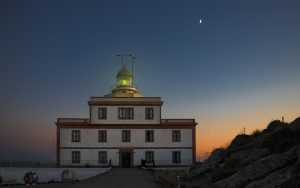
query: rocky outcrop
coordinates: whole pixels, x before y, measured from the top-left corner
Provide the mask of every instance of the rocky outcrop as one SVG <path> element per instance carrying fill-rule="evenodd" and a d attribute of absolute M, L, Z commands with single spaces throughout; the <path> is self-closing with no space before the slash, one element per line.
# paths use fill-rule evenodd
<path fill-rule="evenodd" d="M 216 169 L 226 158 L 228 154 L 227 150 L 226 150 L 223 148 L 219 148 L 215 150 L 214 150 L 209 158 L 198 168 L 190 172 L 189 176 L 198 176 Z"/>
<path fill-rule="evenodd" d="M 297 154 L 297 148 L 294 148 L 284 153 L 278 154 L 274 154 L 261 159 L 253 163 L 242 169 L 233 175 L 227 178 L 217 182 L 214 185 L 214 187 L 227 188 L 237 188 L 242 187 L 252 182 L 265 177 L 269 174 L 275 171 L 295 163 L 298 159 Z"/>
<path fill-rule="evenodd" d="M 268 124 L 267 128 L 261 131 L 259 130 L 250 135 L 242 134 L 236 136 L 232 141 L 228 148 L 225 149 L 221 148 L 214 150 L 208 160 L 207 160 L 199 166 L 194 166 L 186 179 L 185 185 L 188 185 L 188 181 L 193 182 L 192 186 L 201 187 L 232 188 L 241 188 L 239 187 L 251 188 L 262 187 L 262 188 L 285 187 L 300 187 L 300 117 L 289 124 L 278 120 L 273 121 Z M 199 182 L 198 186 L 194 182 Z"/>
<path fill-rule="evenodd" d="M 289 167 L 285 167 L 285 168 L 278 170 L 274 172 L 273 172 L 264 178 L 256 181 L 252 182 L 246 186 L 244 187 L 247 188 L 273 188 L 281 184 L 282 184 L 288 180 L 290 176 L 289 173 L 290 173 L 290 169 Z"/>
<path fill-rule="evenodd" d="M 277 186 L 280 187 L 300 187 L 300 160 L 298 160 L 298 161 L 293 167 L 291 170 L 289 176 L 290 174 L 289 178 L 282 183 Z"/>
<path fill-rule="evenodd" d="M 232 141 L 229 147 L 228 148 L 229 151 L 232 152 L 236 152 L 242 150 L 248 149 L 254 147 L 254 143 L 252 138 L 248 135 L 244 134 L 239 134 L 241 135 L 237 135 Z"/>
<path fill-rule="evenodd" d="M 260 148 L 256 149 L 251 149 L 243 150 L 233 153 L 230 155 L 229 159 L 238 159 L 246 163 L 249 163 L 257 160 L 261 158 L 270 154 L 270 151 L 266 148 Z"/>
<path fill-rule="evenodd" d="M 296 132 L 300 132 L 300 117 L 296 118 L 290 125 L 291 129 Z"/>

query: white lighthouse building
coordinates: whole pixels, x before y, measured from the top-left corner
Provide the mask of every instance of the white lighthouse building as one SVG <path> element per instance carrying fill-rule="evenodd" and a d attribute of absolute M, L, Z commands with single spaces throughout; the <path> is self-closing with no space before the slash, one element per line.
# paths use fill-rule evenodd
<path fill-rule="evenodd" d="M 91 97 L 88 102 L 89 108 L 89 118 L 58 118 L 56 123 L 57 129 L 57 164 L 60 166 L 104 166 L 109 165 L 121 167 L 132 167 L 147 164 L 174 166 L 191 165 L 195 160 L 196 154 L 195 129 L 197 124 L 194 119 L 161 119 L 161 108 L 163 104 L 160 97 L 144 97 L 137 89 L 133 87 L 132 80 L 133 76 L 131 72 L 123 65 L 116 77 L 116 87 L 107 95 L 99 97 Z"/>

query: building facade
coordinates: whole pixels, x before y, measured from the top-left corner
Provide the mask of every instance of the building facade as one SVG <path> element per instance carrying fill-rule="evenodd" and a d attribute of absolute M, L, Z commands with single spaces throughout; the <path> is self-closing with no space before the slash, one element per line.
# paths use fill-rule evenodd
<path fill-rule="evenodd" d="M 57 129 L 57 162 L 59 166 L 104 166 L 109 165 L 121 167 L 127 167 L 140 166 L 143 164 L 153 164 L 157 166 L 163 165 L 174 166 L 191 165 L 195 160 L 196 154 L 195 129 L 197 124 L 194 119 L 161 119 L 161 108 L 163 104 L 160 97 L 145 97 L 132 85 L 132 74 L 124 65 L 116 76 L 116 86 L 111 93 L 102 97 L 91 97 L 88 102 L 89 108 L 89 118 L 58 118 L 56 123 Z"/>

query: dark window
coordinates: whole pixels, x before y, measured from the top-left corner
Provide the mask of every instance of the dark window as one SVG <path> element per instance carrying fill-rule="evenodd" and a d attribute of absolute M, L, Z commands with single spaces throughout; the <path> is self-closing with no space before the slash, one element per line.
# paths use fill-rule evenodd
<path fill-rule="evenodd" d="M 180 130 L 173 130 L 172 133 L 172 138 L 173 142 L 180 142 L 181 140 L 181 134 Z"/>
<path fill-rule="evenodd" d="M 80 151 L 72 151 L 72 163 L 80 163 Z"/>
<path fill-rule="evenodd" d="M 98 133 L 98 141 L 101 142 L 107 142 L 107 131 L 105 130 L 99 130 Z"/>
<path fill-rule="evenodd" d="M 105 108 L 98 108 L 98 119 L 107 119 L 107 109 Z"/>
<path fill-rule="evenodd" d="M 154 160 L 154 151 L 146 151 L 145 154 L 145 158 L 146 162 L 153 162 Z"/>
<path fill-rule="evenodd" d="M 105 151 L 99 151 L 98 156 L 98 162 L 104 164 L 102 163 L 107 163 L 107 152 Z"/>
<path fill-rule="evenodd" d="M 80 131 L 78 130 L 73 130 L 72 133 L 72 142 L 80 142 Z"/>
<path fill-rule="evenodd" d="M 145 133 L 146 142 L 153 142 L 154 140 L 154 131 L 152 130 L 146 130 Z"/>
<path fill-rule="evenodd" d="M 130 142 L 130 130 L 122 130 L 122 142 Z"/>
<path fill-rule="evenodd" d="M 181 152 L 179 151 L 173 151 L 172 154 L 172 162 L 175 163 L 181 163 Z"/>
<path fill-rule="evenodd" d="M 145 111 L 145 119 L 149 119 L 147 120 L 151 119 L 154 119 L 154 109 L 152 108 L 146 108 Z"/>
<path fill-rule="evenodd" d="M 119 115 L 119 119 L 134 119 L 134 109 L 132 108 L 119 108 L 119 112 L 118 110 Z"/>

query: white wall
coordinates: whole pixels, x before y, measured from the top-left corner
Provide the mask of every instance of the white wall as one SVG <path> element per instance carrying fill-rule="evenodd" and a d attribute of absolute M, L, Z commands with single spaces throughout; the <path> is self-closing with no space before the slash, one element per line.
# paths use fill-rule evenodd
<path fill-rule="evenodd" d="M 135 149 L 134 152 L 134 165 L 136 166 L 141 165 L 141 159 L 145 159 L 145 152 L 148 151 L 154 151 L 154 156 L 155 164 L 158 165 L 178 165 L 172 163 L 172 152 L 175 151 L 180 151 L 181 153 L 181 161 L 180 165 L 191 165 L 193 161 L 192 149 Z"/>
<path fill-rule="evenodd" d="M 60 155 L 61 165 L 98 165 L 98 151 L 107 151 L 107 158 L 112 160 L 112 166 L 119 166 L 119 148 L 130 148 L 134 149 L 134 165 L 140 165 L 141 159 L 145 159 L 145 151 L 155 151 L 155 159 L 158 165 L 160 160 L 164 164 L 167 162 L 172 163 L 172 151 L 181 151 L 181 164 L 188 164 L 192 163 L 192 145 L 193 147 L 192 138 L 192 129 L 180 129 L 181 133 L 181 142 L 172 142 L 172 130 L 178 130 L 176 129 L 123 129 L 126 130 L 131 130 L 131 142 L 122 142 L 121 139 L 122 129 L 75 129 L 61 128 L 60 137 L 60 146 L 66 148 L 60 150 Z M 81 164 L 71 164 L 72 156 L 72 151 L 81 151 Z M 81 142 L 71 142 L 71 138 L 72 130 L 80 130 L 81 134 Z M 103 143 L 98 141 L 98 130 L 107 130 L 107 142 Z M 154 142 L 145 142 L 145 130 L 154 130 Z"/>
<path fill-rule="evenodd" d="M 172 130 L 178 130 L 176 129 L 75 129 L 61 128 L 60 135 L 60 146 L 63 147 L 192 147 L 192 129 L 177 129 L 181 131 L 181 142 L 172 142 Z M 121 139 L 122 130 L 131 130 L 131 142 L 122 142 Z M 80 130 L 81 138 L 81 142 L 72 142 L 71 139 L 72 130 Z M 98 141 L 98 130 L 107 130 L 107 142 L 103 143 Z M 145 142 L 145 130 L 154 130 L 154 142 Z"/>
<path fill-rule="evenodd" d="M 98 151 L 107 151 L 107 157 L 108 163 L 110 159 L 113 166 L 119 166 L 119 150 L 117 149 L 61 149 L 60 155 L 61 161 L 60 165 L 83 165 L 83 166 L 87 164 L 92 165 L 98 165 Z M 175 151 L 180 151 L 181 153 L 181 165 L 191 165 L 192 163 L 192 149 L 134 149 L 133 152 L 134 166 L 140 166 L 141 164 L 141 159 L 145 159 L 145 152 L 148 151 L 154 151 L 154 156 L 155 164 L 158 165 L 179 165 L 177 164 L 173 164 L 172 161 L 172 152 Z M 71 159 L 72 151 L 80 151 L 81 155 L 81 162 L 78 164 L 73 164 L 71 163 Z"/>
<path fill-rule="evenodd" d="M 94 124 L 160 124 L 160 106 L 91 106 L 91 123 Z M 121 107 L 130 107 L 134 108 L 134 119 L 130 120 L 119 120 L 118 117 L 118 108 L 120 108 Z M 104 120 L 98 119 L 98 108 L 101 107 L 107 108 L 107 119 Z M 146 120 L 145 117 L 145 108 L 149 108 L 150 107 L 154 108 L 154 119 L 150 120 Z"/>
<path fill-rule="evenodd" d="M 112 165 L 117 166 L 119 165 L 119 150 L 117 149 L 72 149 L 61 149 L 60 152 L 60 165 L 77 166 L 77 165 L 84 166 L 88 164 L 89 165 L 97 166 L 98 165 L 98 152 L 101 151 L 107 151 L 107 157 L 108 161 L 107 165 L 109 164 L 109 160 L 111 159 Z M 73 164 L 72 161 L 72 151 L 80 151 L 80 159 L 81 157 L 80 163 Z M 104 165 L 105 167 L 105 164 L 101 164 Z"/>

